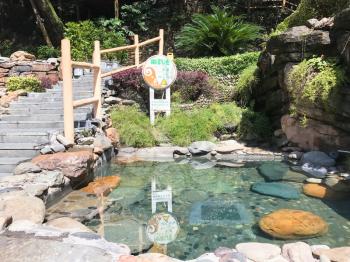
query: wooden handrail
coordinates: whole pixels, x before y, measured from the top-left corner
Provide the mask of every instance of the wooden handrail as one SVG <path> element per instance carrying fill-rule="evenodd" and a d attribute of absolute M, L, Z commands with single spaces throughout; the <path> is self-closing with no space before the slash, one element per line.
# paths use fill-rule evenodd
<path fill-rule="evenodd" d="M 99 67 L 99 66 L 89 63 L 83 62 L 79 62 L 73 61 L 71 62 L 72 64 L 73 69 L 75 67 L 87 69 L 98 69 Z"/>
<path fill-rule="evenodd" d="M 102 95 L 101 86 L 102 78 L 111 76 L 112 75 L 126 70 L 143 66 L 144 62 L 140 64 L 140 47 L 156 42 L 159 42 L 159 54 L 164 54 L 164 30 L 160 28 L 159 36 L 140 43 L 138 35 L 134 35 L 134 44 L 132 45 L 125 46 L 101 50 L 99 41 L 95 41 L 94 46 L 93 61 L 92 63 L 72 61 L 71 56 L 71 50 L 70 41 L 67 39 L 63 39 L 61 45 L 62 58 L 61 67 L 63 82 L 64 115 L 64 132 L 66 137 L 70 142 L 74 143 L 74 108 L 92 104 L 94 107 L 93 114 L 95 118 L 102 119 Z M 93 69 L 93 77 L 94 81 L 93 85 L 93 97 L 82 99 L 75 101 L 73 99 L 73 93 L 72 70 L 75 67 L 89 69 Z M 134 65 L 127 66 L 101 74 L 101 55 L 107 53 L 129 50 L 130 49 L 134 49 L 135 57 Z"/>
<path fill-rule="evenodd" d="M 121 51 L 127 50 L 134 49 L 138 46 L 134 45 L 130 45 L 128 46 L 117 47 L 115 48 L 105 49 L 100 51 L 101 53 L 102 54 Z"/>

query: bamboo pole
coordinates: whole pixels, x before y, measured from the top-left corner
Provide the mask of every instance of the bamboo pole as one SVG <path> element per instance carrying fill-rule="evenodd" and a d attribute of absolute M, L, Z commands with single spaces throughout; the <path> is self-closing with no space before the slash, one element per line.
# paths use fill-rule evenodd
<path fill-rule="evenodd" d="M 159 38 L 160 36 L 159 45 L 159 55 L 163 55 L 164 53 L 164 31 L 165 30 L 161 29 L 159 31 Z"/>
<path fill-rule="evenodd" d="M 62 58 L 61 67 L 63 82 L 63 88 L 64 110 L 64 132 L 65 136 L 70 142 L 74 143 L 74 117 L 73 102 L 72 69 L 71 53 L 70 42 L 68 39 L 63 39 L 61 42 L 61 46 Z"/>
<path fill-rule="evenodd" d="M 153 38 L 140 43 L 139 42 L 139 47 L 141 47 L 152 43 L 157 42 L 161 40 L 161 37 L 159 36 L 154 38 Z"/>
<path fill-rule="evenodd" d="M 97 68 L 99 67 L 93 64 L 84 62 L 80 62 L 72 61 L 72 67 L 75 67 L 87 69 L 92 69 Z"/>
<path fill-rule="evenodd" d="M 98 100 L 94 105 L 94 117 L 101 120 L 102 118 L 102 107 L 101 98 L 102 94 L 101 89 L 101 79 L 102 81 L 101 72 L 101 59 L 100 42 L 95 40 L 94 44 L 93 63 L 95 65 L 94 74 L 94 98 Z"/>
<path fill-rule="evenodd" d="M 125 71 L 126 70 L 131 69 L 136 67 L 136 65 L 130 65 L 132 66 L 128 66 L 116 69 L 112 71 L 107 72 L 102 74 L 101 77 L 104 78 L 110 76 L 119 72 Z"/>
<path fill-rule="evenodd" d="M 137 46 L 133 45 L 128 45 L 130 46 L 125 46 L 113 48 L 101 50 L 101 54 L 120 51 L 131 49 L 133 49 Z"/>
<path fill-rule="evenodd" d="M 135 49 L 135 66 L 138 67 L 140 62 L 140 52 L 139 41 L 139 37 L 138 35 L 134 35 L 134 45 L 136 46 Z"/>
<path fill-rule="evenodd" d="M 100 99 L 99 98 L 91 97 L 93 98 L 88 98 L 77 100 L 73 102 L 73 107 L 75 108 L 80 107 L 91 104 L 96 104 L 98 103 Z"/>

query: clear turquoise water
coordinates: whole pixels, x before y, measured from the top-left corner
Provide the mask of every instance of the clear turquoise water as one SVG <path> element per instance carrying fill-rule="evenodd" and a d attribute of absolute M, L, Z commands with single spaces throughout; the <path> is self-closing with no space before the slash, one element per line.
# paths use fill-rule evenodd
<path fill-rule="evenodd" d="M 151 208 L 151 178 L 156 177 L 158 188 L 164 189 L 168 186 L 172 186 L 173 200 L 173 214 L 177 219 L 180 225 L 180 231 L 176 240 L 167 246 L 167 255 L 181 259 L 193 259 L 206 252 L 213 251 L 220 246 L 233 247 L 238 243 L 248 241 L 269 242 L 279 244 L 285 243 L 286 241 L 272 239 L 261 232 L 256 224 L 262 216 L 280 208 L 300 209 L 312 212 L 322 217 L 329 225 L 329 232 L 325 235 L 317 238 L 302 240 L 311 244 L 325 244 L 333 247 L 350 245 L 350 200 L 325 203 L 321 200 L 308 197 L 302 194 L 300 200 L 287 200 L 261 195 L 250 191 L 251 185 L 256 182 L 264 182 L 263 178 L 256 169 L 261 163 L 251 163 L 247 166 L 242 168 L 223 168 L 215 167 L 203 170 L 195 170 L 190 164 L 166 163 L 140 163 L 126 166 L 111 165 L 104 171 L 104 175 L 119 175 L 122 179 L 121 185 L 109 195 L 110 200 L 115 199 L 116 203 L 105 213 L 105 223 L 115 223 L 119 220 L 132 217 L 146 224 L 152 215 Z M 195 211 L 198 204 L 202 206 L 202 216 L 199 220 Z M 166 206 L 158 204 L 157 212 L 166 211 Z M 89 225 L 94 228 L 98 227 L 99 221 L 92 221 Z M 286 182 L 301 189 L 302 184 Z"/>

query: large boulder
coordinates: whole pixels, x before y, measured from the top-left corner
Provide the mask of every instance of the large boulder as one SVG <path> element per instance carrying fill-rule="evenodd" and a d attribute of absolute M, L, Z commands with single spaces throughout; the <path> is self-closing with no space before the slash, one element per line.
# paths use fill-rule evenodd
<path fill-rule="evenodd" d="M 336 163 L 334 159 L 329 156 L 325 153 L 320 151 L 312 151 L 304 154 L 301 159 L 301 163 L 304 164 L 308 163 L 314 166 L 329 167 L 335 166 Z"/>
<path fill-rule="evenodd" d="M 251 188 L 252 191 L 255 192 L 265 195 L 277 197 L 285 199 L 298 199 L 300 198 L 300 194 L 298 190 L 293 186 L 288 184 L 282 183 L 272 182 L 274 183 L 267 183 L 260 182 L 253 184 Z"/>
<path fill-rule="evenodd" d="M 12 217 L 13 221 L 22 220 L 26 220 L 30 221 L 34 223 L 40 224 L 44 221 L 45 213 L 45 206 L 42 200 L 36 197 L 28 196 L 10 196 L 8 197 L 4 196 L 0 197 L 0 216 L 8 217 Z"/>
<path fill-rule="evenodd" d="M 17 51 L 13 53 L 12 53 L 10 57 L 10 60 L 15 61 L 21 61 L 19 62 L 26 61 L 33 61 L 37 58 L 35 56 L 27 52 L 23 51 Z"/>
<path fill-rule="evenodd" d="M 75 152 L 65 152 L 48 155 L 44 155 L 38 156 L 32 159 L 32 163 L 36 164 L 38 166 L 42 169 L 47 170 L 60 170 L 66 177 L 73 178 L 77 178 L 88 173 L 92 167 L 93 159 L 93 155 L 91 151 L 79 151 Z"/>
<path fill-rule="evenodd" d="M 101 195 L 108 195 L 114 189 L 119 186 L 121 180 L 119 176 L 107 176 L 105 177 L 100 177 L 95 179 L 95 181 L 91 182 L 85 187 L 81 189 L 81 191 L 92 194 Z"/>
<path fill-rule="evenodd" d="M 325 234 L 328 230 L 328 226 L 326 222 L 320 217 L 309 212 L 300 210 L 284 209 L 280 209 L 269 214 L 261 218 L 259 225 L 262 231 L 273 237 L 281 239 L 297 239 L 310 238 L 318 236 Z"/>
<path fill-rule="evenodd" d="M 209 141 L 196 141 L 198 142 L 193 142 L 188 148 L 189 152 L 194 155 L 199 155 L 206 154 L 214 150 L 214 149 L 216 145 L 213 143 Z"/>

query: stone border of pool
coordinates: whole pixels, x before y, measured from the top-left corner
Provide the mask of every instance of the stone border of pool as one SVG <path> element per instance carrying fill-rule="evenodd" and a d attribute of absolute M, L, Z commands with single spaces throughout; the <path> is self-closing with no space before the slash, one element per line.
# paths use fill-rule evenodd
<path fill-rule="evenodd" d="M 33 261 L 68 261 L 67 253 L 74 254 L 74 260 L 79 261 L 160 262 L 182 261 L 164 255 L 151 253 L 134 256 L 130 255 L 130 249 L 125 245 L 108 242 L 79 222 L 69 218 L 63 219 L 58 218 L 43 224 L 46 210 L 45 205 L 50 206 L 75 188 L 87 183 L 93 179 L 93 171 L 102 156 L 96 157 L 93 149 L 79 149 L 79 151 L 68 152 L 36 157 L 30 162 L 20 164 L 16 169 L 16 175 L 0 180 L 0 254 L 0 261 L 22 261 L 28 258 L 27 254 L 31 253 Z M 232 140 L 215 144 L 205 141 L 196 142 L 187 148 L 166 146 L 161 147 L 137 149 L 133 148 L 120 148 L 115 161 L 120 164 L 126 164 L 139 161 L 196 161 L 200 159 L 223 166 L 239 167 L 241 163 L 248 161 L 279 161 L 283 159 L 282 154 L 256 148 L 247 147 Z M 325 246 L 310 246 L 301 242 L 283 245 L 282 249 L 276 245 L 259 243 L 246 243 L 237 245 L 236 249 L 228 248 L 219 248 L 213 253 L 207 253 L 190 262 L 261 261 L 267 262 L 290 261 L 342 261 L 334 260 L 334 256 L 347 255 L 350 248 L 330 249 Z M 111 149 L 107 149 L 107 155 L 111 156 Z M 315 259 L 313 255 L 318 256 L 320 260 Z M 209 168 L 203 165 L 198 168 Z M 9 216 L 6 211 L 14 214 Z M 297 255 L 300 260 L 294 260 Z M 22 250 L 20 254 L 15 250 Z"/>

